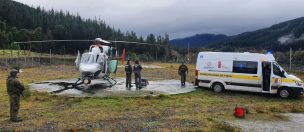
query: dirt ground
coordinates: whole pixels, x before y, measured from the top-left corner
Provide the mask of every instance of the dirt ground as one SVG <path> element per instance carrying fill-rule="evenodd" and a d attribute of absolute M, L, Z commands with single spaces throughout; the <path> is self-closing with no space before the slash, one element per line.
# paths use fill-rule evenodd
<path fill-rule="evenodd" d="M 304 112 L 303 97 L 292 99 L 281 99 L 274 95 L 240 92 L 226 91 L 218 94 L 206 88 L 200 88 L 190 93 L 174 95 L 167 95 L 136 97 L 108 97 L 104 98 L 92 97 L 69 97 L 53 95 L 49 95 L 48 93 L 34 92 L 27 90 L 24 92 L 26 97 L 21 99 L 21 106 L 20 115 L 25 121 L 18 123 L 13 123 L 9 121 L 9 106 L 5 83 L 8 71 L 2 70 L 0 74 L 0 131 L 102 131 L 193 131 L 242 131 L 242 127 L 237 126 L 230 123 L 238 120 L 233 115 L 234 107 L 237 105 L 246 107 L 249 112 L 244 120 L 247 121 L 275 121 L 286 120 L 280 113 L 300 113 Z M 78 73 L 74 66 L 45 66 L 25 69 L 20 78 L 25 85 L 36 82 L 58 79 L 78 78 Z M 163 68 L 158 68 L 144 69 L 143 76 L 149 78 L 172 79 L 178 79 L 177 71 L 179 64 L 161 63 L 152 63 Z M 190 84 L 193 81 L 195 66 L 189 65 L 190 70 L 187 80 Z M 123 68 L 119 68 L 118 73 L 114 77 L 124 77 Z M 145 65 L 153 65 L 148 63 Z"/>
<path fill-rule="evenodd" d="M 287 131 L 294 132 L 302 132 L 304 127 L 303 128 L 304 122 L 304 114 L 300 113 L 285 113 L 280 115 L 278 115 L 282 118 L 281 120 L 263 121 L 252 121 L 242 120 L 230 121 L 231 125 L 242 128 L 243 131 L 248 132 L 269 132 L 280 131 L 289 132 Z"/>

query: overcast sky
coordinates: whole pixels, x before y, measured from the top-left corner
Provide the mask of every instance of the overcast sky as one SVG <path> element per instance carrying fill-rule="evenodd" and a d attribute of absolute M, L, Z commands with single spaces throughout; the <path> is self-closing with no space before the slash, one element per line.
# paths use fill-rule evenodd
<path fill-rule="evenodd" d="M 132 30 L 136 32 L 139 35 L 145 36 L 150 33 L 157 35 L 163 35 L 167 32 L 170 36 L 171 39 L 174 38 L 190 36 L 199 33 L 211 33 L 231 35 L 235 35 L 243 32 L 256 30 L 258 29 L 267 27 L 280 22 L 304 16 L 304 0 L 15 0 L 33 7 L 39 6 L 48 10 L 52 8 L 58 10 L 68 11 L 74 14 L 77 13 L 84 18 L 100 18 L 106 22 L 107 24 L 123 31 Z"/>

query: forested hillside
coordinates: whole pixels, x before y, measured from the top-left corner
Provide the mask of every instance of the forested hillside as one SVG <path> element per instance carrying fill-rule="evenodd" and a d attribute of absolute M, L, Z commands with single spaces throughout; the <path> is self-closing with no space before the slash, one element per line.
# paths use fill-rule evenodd
<path fill-rule="evenodd" d="M 47 11 L 39 7 L 35 8 L 30 7 L 26 5 L 14 1 L 8 0 L 0 0 L 0 49 L 21 48 L 25 48 L 26 46 L 11 45 L 15 41 L 31 41 L 35 40 L 66 39 L 86 39 L 84 40 L 93 39 L 99 37 L 106 40 L 119 40 L 143 42 L 152 43 L 156 43 L 166 45 L 169 43 L 169 35 L 165 34 L 162 36 L 157 36 L 153 34 L 148 35 L 147 38 L 138 37 L 135 32 L 131 31 L 123 32 L 107 24 L 102 20 L 83 19 L 78 15 L 71 14 L 66 11 L 59 11 L 51 10 Z M 128 52 L 135 52 L 139 54 L 143 54 L 147 55 L 154 54 L 157 50 L 159 53 L 159 58 L 164 56 L 165 49 L 160 47 L 159 48 L 144 46 L 140 46 L 121 44 L 117 44 L 119 48 L 126 48 Z M 89 44 L 83 45 L 75 43 L 65 50 L 69 53 L 75 52 L 76 49 L 80 49 L 87 48 Z M 47 47 L 52 48 L 62 49 L 63 43 L 57 43 L 52 45 L 48 44 Z M 41 45 L 37 44 L 34 44 L 30 46 L 32 50 L 43 50 L 48 48 L 41 48 Z"/>
<path fill-rule="evenodd" d="M 211 45 L 208 47 L 211 48 L 216 49 L 222 51 L 226 51 L 255 50 L 262 50 L 283 51 L 287 51 L 291 48 L 294 50 L 303 50 L 304 44 L 304 17 L 301 17 L 296 19 L 280 23 L 272 26 L 268 28 L 262 29 L 256 31 L 243 33 L 239 35 L 233 36 Z"/>

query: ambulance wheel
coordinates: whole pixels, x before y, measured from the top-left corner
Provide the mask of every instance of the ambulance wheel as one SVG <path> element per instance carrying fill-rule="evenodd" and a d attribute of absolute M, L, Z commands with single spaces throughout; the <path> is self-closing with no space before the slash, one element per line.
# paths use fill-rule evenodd
<path fill-rule="evenodd" d="M 291 91 L 289 89 L 283 88 L 279 90 L 278 95 L 282 98 L 290 98 L 292 95 Z"/>
<path fill-rule="evenodd" d="M 219 83 L 214 83 L 212 86 L 212 90 L 213 88 L 214 92 L 219 93 L 223 91 L 224 89 L 224 88 L 223 84 Z"/>

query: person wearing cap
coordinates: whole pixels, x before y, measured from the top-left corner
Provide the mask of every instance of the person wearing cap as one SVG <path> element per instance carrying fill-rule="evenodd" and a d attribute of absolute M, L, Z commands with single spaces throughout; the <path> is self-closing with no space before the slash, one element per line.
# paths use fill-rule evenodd
<path fill-rule="evenodd" d="M 142 88 L 141 83 L 141 70 L 143 69 L 141 65 L 140 65 L 138 60 L 136 60 L 135 63 L 133 70 L 135 77 L 136 90 L 137 89 L 141 89 Z"/>
<path fill-rule="evenodd" d="M 132 67 L 130 63 L 130 60 L 128 60 L 126 65 L 125 65 L 126 79 L 126 86 L 127 88 L 131 88 L 133 86 L 131 85 L 132 79 L 131 80 L 132 76 L 131 78 L 132 72 L 132 70 L 133 72 Z"/>
<path fill-rule="evenodd" d="M 185 86 L 186 76 L 186 72 L 188 76 L 188 68 L 184 63 L 183 61 L 182 64 L 179 66 L 178 73 L 181 77 L 181 86 Z"/>
<path fill-rule="evenodd" d="M 23 95 L 24 87 L 22 83 L 18 80 L 18 73 L 22 72 L 21 71 L 20 69 L 13 69 L 10 71 L 10 75 L 7 78 L 6 84 L 7 86 L 7 91 L 9 96 L 10 106 L 10 120 L 14 122 L 19 122 L 23 120 L 19 118 L 18 115 L 20 104 L 20 95 L 24 96 Z"/>

